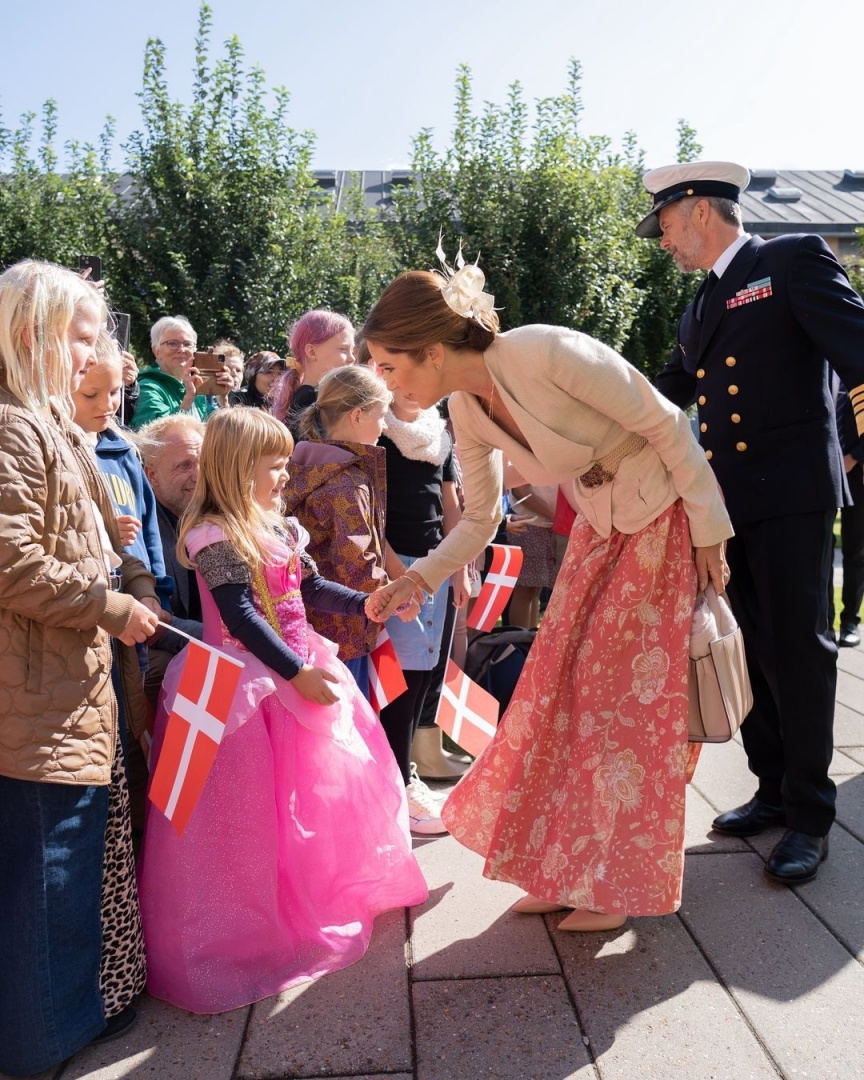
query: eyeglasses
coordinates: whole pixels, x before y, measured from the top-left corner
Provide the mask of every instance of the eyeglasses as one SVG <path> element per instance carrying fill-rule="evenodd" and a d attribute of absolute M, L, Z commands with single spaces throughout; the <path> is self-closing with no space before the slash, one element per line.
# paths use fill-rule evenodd
<path fill-rule="evenodd" d="M 166 348 L 173 352 L 181 349 L 192 350 L 196 349 L 196 342 L 169 340 L 160 343 L 160 347 Z"/>

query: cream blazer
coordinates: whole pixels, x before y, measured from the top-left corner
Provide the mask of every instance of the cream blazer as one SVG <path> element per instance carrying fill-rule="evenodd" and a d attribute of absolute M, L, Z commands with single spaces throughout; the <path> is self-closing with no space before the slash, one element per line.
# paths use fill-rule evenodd
<path fill-rule="evenodd" d="M 646 378 L 613 350 L 585 334 L 562 328 L 535 324 L 500 334 L 483 356 L 491 379 L 527 442 L 525 448 L 489 419 L 475 395 L 458 391 L 448 399 L 464 481 L 465 505 L 462 520 L 435 550 L 412 566 L 433 589 L 479 554 L 494 536 L 501 515 L 502 463 L 505 454 L 529 484 L 558 484 L 573 481 L 574 503 L 599 535 L 607 538 L 613 529 L 626 534 L 639 532 L 681 496 L 687 514 L 694 546 L 709 546 L 734 534 L 713 472 L 682 411 L 654 390 Z M 633 433 L 646 437 L 647 445 L 621 461 L 614 479 L 596 488 L 586 488 L 576 479 Z"/>

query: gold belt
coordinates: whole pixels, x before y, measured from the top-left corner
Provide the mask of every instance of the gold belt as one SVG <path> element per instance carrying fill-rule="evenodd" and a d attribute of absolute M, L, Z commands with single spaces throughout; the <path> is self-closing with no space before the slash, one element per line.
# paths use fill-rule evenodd
<path fill-rule="evenodd" d="M 630 435 L 611 451 L 602 458 L 595 461 L 587 471 L 578 477 L 583 486 L 590 489 L 600 486 L 607 482 L 613 480 L 619 466 L 624 457 L 637 452 L 647 443 L 647 438 L 634 433 Z"/>

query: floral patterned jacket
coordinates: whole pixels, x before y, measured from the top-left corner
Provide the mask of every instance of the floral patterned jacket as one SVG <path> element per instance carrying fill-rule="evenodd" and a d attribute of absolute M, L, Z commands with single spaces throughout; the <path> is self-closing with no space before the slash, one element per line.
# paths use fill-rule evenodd
<path fill-rule="evenodd" d="M 285 513 L 298 519 L 311 536 L 307 551 L 316 563 L 322 577 L 369 594 L 388 581 L 384 568 L 384 530 L 386 507 L 386 454 L 382 447 L 346 442 L 304 442 L 297 443 L 291 461 L 291 477 L 285 491 Z M 359 615 L 345 615 L 308 611 L 309 621 L 316 631 L 338 644 L 340 658 L 344 661 L 367 655 L 376 644 L 380 626 Z"/>

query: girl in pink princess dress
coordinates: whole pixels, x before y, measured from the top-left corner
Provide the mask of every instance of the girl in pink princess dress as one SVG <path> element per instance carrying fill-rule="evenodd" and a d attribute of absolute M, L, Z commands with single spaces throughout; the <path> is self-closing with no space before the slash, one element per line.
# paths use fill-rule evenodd
<path fill-rule="evenodd" d="M 156 807 L 150 806 L 140 866 L 140 889 L 151 994 L 190 1011 L 206 1015 L 234 1009 L 356 962 L 367 949 L 375 916 L 388 909 L 423 903 L 428 888 L 412 853 L 404 784 L 381 726 L 338 656 L 336 646 L 315 633 L 306 621 L 304 602 L 322 610 L 361 613 L 366 595 L 322 579 L 304 549 L 307 535 L 297 522 L 279 514 L 293 440 L 284 425 L 259 409 L 221 410 L 209 420 L 201 453 L 198 485 L 180 531 L 180 548 L 198 572 L 204 618 L 204 640 L 245 663 L 222 741 L 200 799 L 182 836 Z M 158 720 L 152 754 L 158 754 L 182 664 L 182 653 L 165 674 L 165 709 Z"/>

